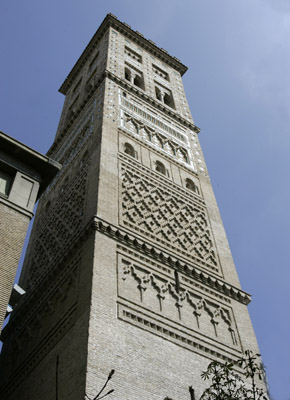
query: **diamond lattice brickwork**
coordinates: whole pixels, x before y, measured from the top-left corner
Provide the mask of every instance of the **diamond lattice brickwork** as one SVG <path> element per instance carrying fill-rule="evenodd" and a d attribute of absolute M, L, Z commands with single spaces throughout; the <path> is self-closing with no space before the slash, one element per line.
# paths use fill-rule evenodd
<path fill-rule="evenodd" d="M 206 210 L 194 202 L 183 199 L 160 183 L 156 182 L 152 179 L 136 171 L 132 171 L 128 168 L 122 168 L 121 173 L 122 182 L 121 186 L 122 196 L 122 205 L 121 210 L 123 223 L 144 233 L 149 233 L 151 237 L 160 242 L 162 242 L 186 253 L 205 264 L 212 269 L 217 270 L 218 262 L 213 237 L 206 213 Z"/>

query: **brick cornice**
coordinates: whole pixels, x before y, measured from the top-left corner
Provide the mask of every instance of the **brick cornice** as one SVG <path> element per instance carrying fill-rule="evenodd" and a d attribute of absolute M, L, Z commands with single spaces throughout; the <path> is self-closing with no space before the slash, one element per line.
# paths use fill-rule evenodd
<path fill-rule="evenodd" d="M 181 62 L 178 58 L 170 56 L 167 51 L 159 47 L 151 40 L 146 39 L 139 31 L 133 31 L 129 25 L 118 20 L 117 17 L 112 14 L 108 14 L 103 21 L 99 28 L 94 35 L 77 61 L 69 74 L 61 86 L 59 90 L 62 94 L 65 94 L 73 81 L 99 42 L 110 26 L 126 36 L 136 43 L 174 68 L 182 75 L 189 69 L 183 64 Z"/>
<path fill-rule="evenodd" d="M 65 272 L 58 267 L 65 264 L 81 246 L 84 241 L 95 231 L 99 232 L 146 255 L 183 273 L 193 279 L 228 297 L 248 306 L 251 300 L 250 294 L 228 283 L 217 277 L 203 271 L 189 263 L 182 260 L 176 256 L 168 253 L 131 232 L 107 222 L 95 215 L 89 222 L 78 237 L 74 242 L 66 253 L 49 272 L 38 285 L 31 292 L 27 291 L 26 295 L 23 297 L 23 301 L 12 314 L 9 323 L 3 330 L 1 336 L 4 341 L 11 333 L 16 334 L 22 326 L 25 321 L 30 318 L 33 311 L 33 304 L 37 303 L 36 299 L 45 297 L 46 288 L 49 288 L 55 281 L 57 275 Z"/>
<path fill-rule="evenodd" d="M 95 230 L 113 238 L 114 239 L 135 249 L 153 258 L 162 263 L 172 267 L 187 275 L 205 285 L 243 304 L 248 305 L 251 300 L 251 295 L 218 278 L 202 271 L 197 267 L 183 261 L 151 244 L 129 232 L 123 228 L 117 227 L 97 217 L 96 216 L 92 222 Z"/>

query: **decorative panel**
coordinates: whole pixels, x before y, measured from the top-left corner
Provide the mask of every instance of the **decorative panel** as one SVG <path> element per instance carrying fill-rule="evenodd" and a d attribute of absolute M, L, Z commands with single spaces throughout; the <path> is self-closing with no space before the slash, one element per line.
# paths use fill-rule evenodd
<path fill-rule="evenodd" d="M 179 255 L 183 255 L 192 259 L 203 267 L 215 272 L 219 273 L 219 264 L 213 236 L 207 215 L 206 209 L 196 202 L 191 199 L 183 197 L 160 181 L 153 178 L 152 174 L 149 176 L 137 169 L 123 164 L 120 168 L 121 180 L 120 186 L 121 196 L 120 212 L 122 224 L 169 248 L 174 249 Z M 157 179 L 158 174 L 154 173 Z"/>
<path fill-rule="evenodd" d="M 207 294 L 201 287 L 197 290 L 193 281 L 184 282 L 181 278 L 181 274 L 170 268 L 154 267 L 150 261 L 144 258 L 140 261 L 122 254 L 118 254 L 118 312 L 119 318 L 157 334 L 184 346 L 192 350 L 201 349 L 213 354 L 221 352 L 233 358 L 241 349 L 240 343 L 232 309 L 228 303 Z"/>
<path fill-rule="evenodd" d="M 124 125 L 125 130 L 132 134 L 140 140 L 164 153 L 172 158 L 176 161 L 185 164 L 186 167 L 190 167 L 189 150 L 179 144 L 175 141 L 163 134 L 162 134 L 155 130 L 148 127 L 148 126 L 137 119 L 130 116 L 130 114 L 125 113 L 123 117 Z"/>
<path fill-rule="evenodd" d="M 72 243 L 73 239 L 77 237 L 83 227 L 85 206 L 85 200 L 87 176 L 89 165 L 89 156 L 86 156 L 81 162 L 77 170 L 63 182 L 58 194 L 56 201 L 52 204 L 47 205 L 45 212 L 39 214 L 33 237 L 32 249 L 27 261 L 29 272 L 29 284 L 33 286 L 53 267 L 59 258 L 63 256 Z"/>

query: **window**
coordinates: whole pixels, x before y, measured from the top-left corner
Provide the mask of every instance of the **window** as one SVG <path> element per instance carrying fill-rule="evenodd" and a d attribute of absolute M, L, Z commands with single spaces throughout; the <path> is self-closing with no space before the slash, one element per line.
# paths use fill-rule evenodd
<path fill-rule="evenodd" d="M 167 175 L 165 166 L 164 165 L 164 164 L 159 161 L 156 161 L 155 166 L 155 170 L 160 173 L 164 175 Z"/>
<path fill-rule="evenodd" d="M 172 94 L 170 90 L 166 88 L 164 88 L 160 85 L 156 85 L 155 88 L 155 90 L 156 98 L 163 103 L 172 108 L 175 108 L 174 102 Z"/>
<path fill-rule="evenodd" d="M 186 181 L 186 188 L 198 194 L 199 194 L 199 190 L 197 186 L 191 179 L 187 178 Z"/>
<path fill-rule="evenodd" d="M 155 87 L 156 98 L 160 101 L 163 101 L 163 96 L 162 98 L 161 90 L 157 87 Z"/>
<path fill-rule="evenodd" d="M 12 175 L 9 174 L 1 170 L 0 171 L 0 195 L 5 196 L 3 197 L 8 197 L 12 184 L 13 179 Z"/>
<path fill-rule="evenodd" d="M 164 98 L 164 104 L 165 104 L 173 108 L 175 108 L 174 105 L 173 98 L 171 93 L 165 93 Z"/>
<path fill-rule="evenodd" d="M 134 81 L 133 82 L 135 86 L 142 88 L 143 80 L 141 75 L 136 74 L 134 78 Z"/>
<path fill-rule="evenodd" d="M 131 81 L 131 73 L 130 69 L 126 67 L 125 70 L 125 79 L 129 81 L 130 83 Z"/>
<path fill-rule="evenodd" d="M 137 158 L 137 154 L 132 145 L 128 143 L 125 143 L 124 146 L 124 152 L 128 155 L 134 158 Z"/>
<path fill-rule="evenodd" d="M 144 84 L 143 73 L 130 65 L 126 64 L 125 69 L 125 79 L 131 83 L 131 84 L 136 86 L 144 90 Z"/>

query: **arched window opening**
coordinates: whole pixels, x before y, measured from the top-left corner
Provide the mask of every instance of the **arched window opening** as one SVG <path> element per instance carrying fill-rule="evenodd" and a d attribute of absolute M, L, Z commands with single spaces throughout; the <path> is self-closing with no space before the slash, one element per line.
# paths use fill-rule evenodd
<path fill-rule="evenodd" d="M 142 79 L 140 75 L 136 75 L 134 79 L 134 85 L 138 87 L 142 88 Z"/>
<path fill-rule="evenodd" d="M 125 143 L 124 146 L 124 152 L 128 155 L 134 158 L 137 158 L 137 154 L 132 145 L 128 143 Z"/>
<path fill-rule="evenodd" d="M 144 83 L 143 74 L 141 71 L 137 71 L 137 70 L 130 66 L 126 66 L 125 69 L 125 79 L 131 83 L 131 84 L 136 86 L 144 90 Z"/>
<path fill-rule="evenodd" d="M 174 103 L 172 94 L 171 90 L 166 89 L 158 86 L 155 86 L 155 90 L 156 98 L 164 104 L 171 107 L 171 108 L 175 108 L 175 104 Z"/>
<path fill-rule="evenodd" d="M 157 87 L 155 87 L 156 97 L 159 101 L 162 101 L 162 97 L 161 90 Z"/>
<path fill-rule="evenodd" d="M 164 104 L 165 104 L 173 108 L 175 108 L 174 105 L 173 99 L 172 95 L 170 95 L 167 93 L 165 93 L 164 96 Z"/>
<path fill-rule="evenodd" d="M 160 173 L 164 175 L 166 175 L 166 169 L 164 165 L 164 164 L 159 161 L 156 161 L 155 166 L 155 170 Z"/>
<path fill-rule="evenodd" d="M 131 81 L 131 71 L 127 68 L 125 68 L 125 79 L 129 81 L 130 83 Z"/>
<path fill-rule="evenodd" d="M 186 188 L 198 194 L 199 194 L 199 190 L 197 186 L 192 180 L 187 178 L 186 181 Z"/>

